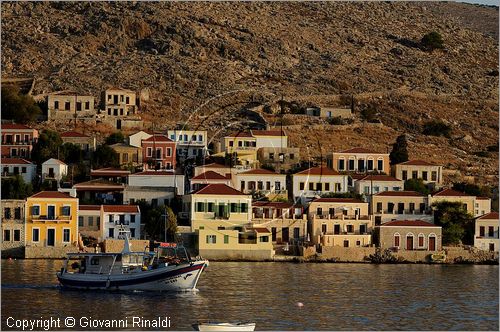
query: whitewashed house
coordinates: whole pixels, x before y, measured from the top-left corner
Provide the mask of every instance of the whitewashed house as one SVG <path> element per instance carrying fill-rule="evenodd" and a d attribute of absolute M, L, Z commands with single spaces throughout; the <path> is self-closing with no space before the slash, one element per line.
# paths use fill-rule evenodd
<path fill-rule="evenodd" d="M 140 239 L 141 233 L 141 213 L 138 205 L 101 205 L 101 216 L 100 220 L 101 224 L 102 236 L 105 239 L 118 239 L 120 234 L 119 231 L 122 229 L 130 231 L 129 235 L 131 239 Z"/>
<path fill-rule="evenodd" d="M 1 158 L 2 177 L 8 177 L 12 176 L 19 175 L 23 178 L 24 182 L 29 183 L 33 180 L 36 175 L 36 165 L 27 160 L 20 158 Z"/>
<path fill-rule="evenodd" d="M 51 179 L 59 181 L 68 173 L 68 165 L 63 162 L 57 159 L 53 158 L 46 160 L 42 165 L 42 181 L 43 181 L 47 179 Z"/>
<path fill-rule="evenodd" d="M 330 168 L 324 167 L 313 167 L 297 173 L 293 174 L 293 196 L 296 201 L 300 199 L 302 203 L 306 203 L 315 198 L 327 193 L 345 193 L 348 189 L 348 175 L 338 173 L 338 172 Z"/>

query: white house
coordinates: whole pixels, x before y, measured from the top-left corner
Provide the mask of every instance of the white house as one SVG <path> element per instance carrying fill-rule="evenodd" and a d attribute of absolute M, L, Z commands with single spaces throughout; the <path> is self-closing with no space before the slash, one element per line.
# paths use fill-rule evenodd
<path fill-rule="evenodd" d="M 128 141 L 129 145 L 136 147 L 142 148 L 142 140 L 145 140 L 150 138 L 151 136 L 152 138 L 152 134 L 149 133 L 141 130 L 141 131 L 138 132 L 133 134 L 128 137 Z"/>
<path fill-rule="evenodd" d="M 42 163 L 42 180 L 50 179 L 54 179 L 58 181 L 60 181 L 68 172 L 68 165 L 63 162 L 57 159 L 52 158 Z"/>
<path fill-rule="evenodd" d="M 282 194 L 286 196 L 286 174 L 280 174 L 264 169 L 252 169 L 235 175 L 232 179 L 233 187 L 241 191 L 246 194 L 257 192 L 267 195 L 272 194 Z"/>
<path fill-rule="evenodd" d="M 391 176 L 385 175 L 377 175 L 368 175 L 354 182 L 354 189 L 357 194 L 363 194 L 368 195 L 386 191 L 400 191 L 404 190 L 404 181 L 398 179 Z"/>
<path fill-rule="evenodd" d="M 345 193 L 348 189 L 348 175 L 341 174 L 331 168 L 323 167 L 313 167 L 297 173 L 293 174 L 293 196 L 295 200 L 300 198 L 303 204 L 311 199 L 327 193 Z"/>
<path fill-rule="evenodd" d="M 231 180 L 231 174 L 223 175 L 214 171 L 207 171 L 191 178 L 190 183 L 191 181 L 191 191 L 197 190 L 205 185 L 210 184 L 224 184 L 229 186 L 233 186 Z"/>
<path fill-rule="evenodd" d="M 171 140 L 176 142 L 177 155 L 179 158 L 179 160 L 183 160 L 191 158 L 201 157 L 205 157 L 207 154 L 207 132 L 203 130 L 168 130 L 167 135 Z"/>
<path fill-rule="evenodd" d="M 475 223 L 474 246 L 483 250 L 492 251 L 499 251 L 500 242 L 499 235 L 499 212 L 491 212 L 480 217 L 476 219 Z"/>
<path fill-rule="evenodd" d="M 120 229 L 122 229 L 130 231 L 130 239 L 140 239 L 141 233 L 141 213 L 138 205 L 102 205 L 101 209 L 102 213 L 101 222 L 102 237 L 105 239 L 118 239 Z"/>
<path fill-rule="evenodd" d="M 36 165 L 27 160 L 20 158 L 1 158 L 2 177 L 6 177 L 16 175 L 20 175 L 26 183 L 30 183 L 36 175 Z"/>
<path fill-rule="evenodd" d="M 141 172 L 128 175 L 128 186 L 155 187 L 166 187 L 175 188 L 176 194 L 179 195 L 184 195 L 185 191 L 185 185 L 184 187 L 185 177 L 183 174 L 177 174 L 173 171 L 164 171 L 166 170 L 159 171 L 150 170 Z"/>

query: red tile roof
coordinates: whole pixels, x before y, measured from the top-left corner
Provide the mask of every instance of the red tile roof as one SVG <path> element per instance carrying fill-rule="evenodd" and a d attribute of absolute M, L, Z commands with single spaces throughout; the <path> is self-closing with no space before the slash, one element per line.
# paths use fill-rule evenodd
<path fill-rule="evenodd" d="M 155 134 L 150 137 L 146 139 L 141 140 L 143 141 L 150 142 L 173 142 L 172 140 L 165 135 Z"/>
<path fill-rule="evenodd" d="M 499 218 L 499 213 L 497 212 L 491 212 L 480 217 L 476 219 L 483 219 L 494 220 L 498 220 Z"/>
<path fill-rule="evenodd" d="M 317 199 L 316 199 L 311 203 L 320 202 L 339 203 L 366 203 L 358 199 L 352 198 L 319 198 Z"/>
<path fill-rule="evenodd" d="M 303 175 L 337 175 L 341 174 L 336 171 L 327 167 L 313 167 L 308 169 L 307 169 L 297 173 L 294 174 L 296 175 L 298 174 Z"/>
<path fill-rule="evenodd" d="M 86 135 L 75 131 L 69 131 L 65 132 L 60 135 L 62 138 L 65 137 L 83 137 L 87 138 L 90 137 Z"/>
<path fill-rule="evenodd" d="M 127 170 L 123 170 L 118 168 L 114 168 L 110 167 L 111 168 L 104 168 L 93 170 L 91 170 L 90 175 L 93 176 L 126 176 L 130 174 L 131 172 Z"/>
<path fill-rule="evenodd" d="M 353 148 L 341 151 L 338 153 L 362 153 L 379 154 L 385 154 L 383 153 L 377 152 L 372 150 L 360 147 L 356 147 L 354 148 Z"/>
<path fill-rule="evenodd" d="M 194 177 L 190 180 L 229 180 L 229 178 L 218 173 L 213 171 L 208 171 L 203 173 L 202 173 L 197 176 Z"/>
<path fill-rule="evenodd" d="M 407 196 L 422 197 L 426 196 L 418 192 L 412 191 L 383 191 L 385 192 L 381 192 L 374 195 L 377 196 L 387 196 L 391 197 L 396 196 L 396 197 Z"/>
<path fill-rule="evenodd" d="M 74 188 L 78 190 L 103 190 L 101 189 L 110 190 L 117 190 L 119 191 L 124 190 L 124 185 L 101 179 L 96 179 L 92 180 L 75 184 L 73 187 Z"/>
<path fill-rule="evenodd" d="M 2 130 L 9 129 L 20 129 L 24 130 L 26 129 L 30 130 L 34 130 L 34 129 L 22 124 L 14 124 L 4 123 L 6 124 L 1 124 L 1 128 Z"/>
<path fill-rule="evenodd" d="M 402 180 L 400 180 L 394 177 L 387 175 L 378 175 L 373 174 L 375 175 L 368 175 L 358 180 L 376 181 L 401 181 L 402 183 Z"/>
<path fill-rule="evenodd" d="M 472 196 L 465 193 L 451 189 L 447 188 L 445 189 L 443 189 L 432 194 L 432 196 L 446 196 L 444 197 L 452 196 L 456 197 L 465 196 Z"/>
<path fill-rule="evenodd" d="M 254 228 L 249 228 L 249 230 L 252 230 L 258 233 L 272 233 L 266 228 L 261 227 L 258 227 Z"/>
<path fill-rule="evenodd" d="M 224 137 L 253 137 L 253 135 L 251 133 L 247 132 L 234 132 L 230 134 Z"/>
<path fill-rule="evenodd" d="M 209 184 L 192 193 L 193 194 L 215 195 L 243 195 L 247 196 L 247 195 L 225 184 Z"/>
<path fill-rule="evenodd" d="M 430 163 L 426 161 L 422 160 L 410 160 L 408 161 L 399 163 L 398 165 L 407 165 L 424 166 L 439 166 L 436 164 Z"/>
<path fill-rule="evenodd" d="M 367 175 L 365 174 L 349 174 L 349 175 L 352 179 L 359 180 L 365 177 Z"/>
<path fill-rule="evenodd" d="M 33 163 L 29 161 L 21 158 L 1 158 L 0 164 L 10 165 L 28 164 L 32 164 Z"/>
<path fill-rule="evenodd" d="M 271 208 L 276 208 L 287 209 L 295 206 L 299 207 L 298 206 L 292 203 L 286 202 L 278 202 L 260 201 L 256 201 L 252 202 L 252 204 L 253 207 L 264 208 L 268 207 Z"/>
<path fill-rule="evenodd" d="M 390 221 L 385 223 L 380 226 L 382 227 L 389 226 L 402 227 L 400 226 L 419 227 L 432 227 L 441 228 L 441 226 L 438 226 L 434 224 L 425 221 L 419 220 L 397 220 L 393 221 Z"/>
<path fill-rule="evenodd" d="M 86 211 L 91 211 L 100 210 L 101 206 L 102 205 L 79 205 L 79 210 Z"/>
<path fill-rule="evenodd" d="M 209 163 L 211 164 L 207 164 L 198 166 L 198 168 L 230 168 L 229 166 L 221 165 L 223 164 L 213 163 Z"/>
<path fill-rule="evenodd" d="M 119 213 L 139 213 L 140 211 L 138 206 L 136 205 L 103 205 L 103 210 L 104 212 Z"/>
<path fill-rule="evenodd" d="M 149 171 L 144 171 L 132 174 L 129 175 L 132 176 L 171 176 L 175 175 L 175 174 L 174 170 L 170 171 L 163 171 L 147 170 Z"/>
<path fill-rule="evenodd" d="M 73 199 L 77 199 L 68 195 L 68 194 L 56 191 L 42 191 L 38 193 L 31 196 L 29 197 L 32 198 L 54 198 L 69 199 L 67 198 Z"/>
<path fill-rule="evenodd" d="M 279 137 L 283 136 L 287 136 L 285 132 L 286 131 L 276 130 L 251 130 L 251 134 L 254 136 L 275 136 Z"/>
<path fill-rule="evenodd" d="M 260 175 L 264 174 L 277 175 L 282 175 L 266 169 L 252 169 L 241 173 L 239 174 L 252 175 Z"/>

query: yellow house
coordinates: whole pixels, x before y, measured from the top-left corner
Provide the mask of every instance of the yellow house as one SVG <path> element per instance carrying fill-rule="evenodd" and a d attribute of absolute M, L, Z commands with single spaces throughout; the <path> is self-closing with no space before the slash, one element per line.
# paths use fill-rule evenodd
<path fill-rule="evenodd" d="M 26 247 L 67 247 L 76 246 L 78 237 L 78 199 L 61 192 L 42 191 L 27 198 L 25 212 L 26 210 Z"/>

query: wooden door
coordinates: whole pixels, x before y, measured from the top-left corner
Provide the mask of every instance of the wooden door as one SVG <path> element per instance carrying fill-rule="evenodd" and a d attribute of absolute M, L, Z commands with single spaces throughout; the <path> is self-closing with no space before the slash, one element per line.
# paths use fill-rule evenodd
<path fill-rule="evenodd" d="M 429 240 L 429 249 L 427 250 L 434 251 L 436 250 L 436 238 L 434 237 L 430 237 Z"/>
<path fill-rule="evenodd" d="M 409 250 L 413 250 L 413 236 L 408 236 L 407 239 L 407 244 L 406 249 Z"/>

